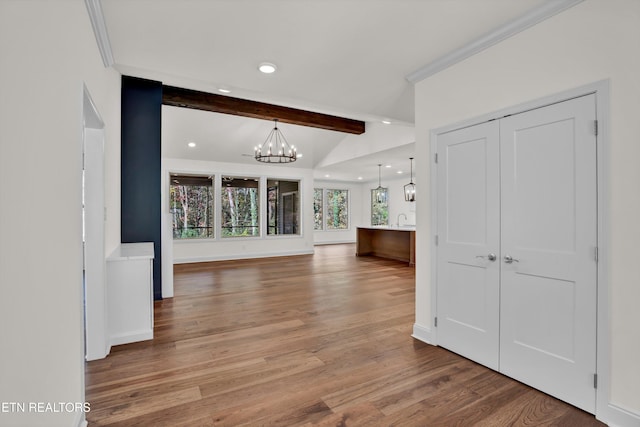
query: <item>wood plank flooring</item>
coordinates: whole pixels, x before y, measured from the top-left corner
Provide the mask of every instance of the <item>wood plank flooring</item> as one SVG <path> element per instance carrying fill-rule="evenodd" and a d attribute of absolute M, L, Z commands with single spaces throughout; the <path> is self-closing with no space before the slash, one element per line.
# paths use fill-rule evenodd
<path fill-rule="evenodd" d="M 180 265 L 175 267 L 175 297 L 155 303 L 155 340 L 114 347 L 107 358 L 86 364 L 86 398 L 92 409 L 87 415 L 90 426 L 485 426 L 602 426 L 593 416 L 443 349 L 425 344 L 410 337 L 414 320 L 414 270 L 405 263 L 370 257 L 355 257 L 355 245 L 317 246 L 315 255 Z"/>

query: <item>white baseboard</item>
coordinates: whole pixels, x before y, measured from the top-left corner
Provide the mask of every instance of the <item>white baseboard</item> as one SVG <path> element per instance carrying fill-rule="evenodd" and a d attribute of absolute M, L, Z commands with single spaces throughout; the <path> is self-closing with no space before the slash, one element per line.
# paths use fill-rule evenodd
<path fill-rule="evenodd" d="M 90 361 L 102 359 L 106 357 L 109 353 L 110 349 L 110 345 L 109 347 L 107 350 L 106 348 L 104 353 L 88 353 L 84 356 L 86 361 Z"/>
<path fill-rule="evenodd" d="M 314 246 L 328 245 L 339 244 L 347 244 L 356 243 L 356 241 L 352 240 L 338 240 L 334 241 L 326 241 L 314 242 Z"/>
<path fill-rule="evenodd" d="M 293 251 L 289 251 L 265 253 L 244 253 L 240 254 L 218 255 L 196 257 L 174 258 L 173 264 L 181 264 L 205 262 L 234 260 L 245 259 L 263 258 L 287 256 L 305 255 L 309 255 L 314 253 L 313 249 L 303 249 L 305 250 Z"/>
<path fill-rule="evenodd" d="M 413 337 L 428 344 L 434 345 L 433 342 L 431 329 L 414 323 L 412 337 Z"/>
<path fill-rule="evenodd" d="M 88 425 L 88 421 L 87 423 L 86 417 L 84 413 L 79 413 L 78 416 L 78 418 L 74 424 L 74 426 L 81 427 L 87 427 Z"/>
<path fill-rule="evenodd" d="M 110 337 L 110 346 L 118 345 L 147 340 L 153 340 L 153 330 L 145 330 L 143 331 L 136 331 L 124 334 L 116 335 Z"/>
<path fill-rule="evenodd" d="M 608 404 L 604 410 L 597 410 L 596 414 L 596 418 L 611 427 L 636 427 L 640 426 L 640 414 L 613 404 Z"/>

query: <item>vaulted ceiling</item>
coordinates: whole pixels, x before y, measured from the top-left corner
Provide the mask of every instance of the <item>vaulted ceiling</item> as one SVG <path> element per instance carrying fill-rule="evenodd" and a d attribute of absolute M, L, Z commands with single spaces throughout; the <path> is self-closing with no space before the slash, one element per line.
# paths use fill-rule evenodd
<path fill-rule="evenodd" d="M 546 6 L 548 0 L 133 0 L 100 0 L 116 68 L 123 74 L 159 80 L 166 84 L 218 94 L 220 89 L 232 91 L 227 95 L 365 121 L 367 131 L 361 136 L 284 124 L 280 128 L 290 142 L 296 145 L 304 157 L 290 166 L 316 169 L 319 178 L 329 173 L 336 179 L 354 180 L 361 175 L 366 180 L 377 179 L 377 163 L 398 163 L 406 171 L 413 146 L 414 88 L 406 76 L 531 11 Z M 240 163 L 255 163 L 250 156 L 254 146 L 262 142 L 272 127 L 272 123 L 257 119 L 165 106 L 163 110 L 163 155 Z M 260 73 L 257 68 L 262 61 L 277 64 L 277 72 L 268 75 Z M 189 140 L 198 144 L 195 150 L 186 147 Z M 386 173 L 395 173 L 397 168 L 389 168 Z"/>

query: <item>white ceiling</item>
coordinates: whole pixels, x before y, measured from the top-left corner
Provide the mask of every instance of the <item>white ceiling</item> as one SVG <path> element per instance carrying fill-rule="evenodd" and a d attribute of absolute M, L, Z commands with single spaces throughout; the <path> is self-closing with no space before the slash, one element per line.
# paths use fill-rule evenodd
<path fill-rule="evenodd" d="M 413 152 L 413 138 L 406 139 L 414 121 L 413 86 L 405 76 L 551 0 L 111 0 L 101 1 L 116 68 L 123 74 L 159 80 L 167 84 L 216 93 L 221 88 L 231 89 L 230 96 L 261 101 L 366 121 L 367 132 L 359 137 L 336 132 L 284 124 L 278 125 L 287 139 L 305 155 L 290 167 L 316 168 L 316 176 L 332 175 L 331 179 L 356 180 L 359 175 L 366 180 L 378 179 L 377 163 L 395 163 L 406 169 Z M 256 162 L 250 156 L 255 145 L 264 141 L 273 124 L 266 121 L 165 106 L 163 110 L 163 156 L 246 163 Z M 258 64 L 264 61 L 275 63 L 279 68 L 275 74 L 265 75 L 257 71 Z M 359 140 L 374 141 L 371 149 L 363 150 Z M 194 150 L 186 147 L 188 140 L 198 144 Z M 393 121 L 391 125 L 379 125 L 382 119 Z M 397 169 L 389 168 L 384 172 L 391 176 Z M 336 152 L 344 156 L 343 162 L 336 158 Z M 389 139 L 388 143 L 378 141 L 383 137 Z M 361 148 L 349 152 L 351 145 Z"/>

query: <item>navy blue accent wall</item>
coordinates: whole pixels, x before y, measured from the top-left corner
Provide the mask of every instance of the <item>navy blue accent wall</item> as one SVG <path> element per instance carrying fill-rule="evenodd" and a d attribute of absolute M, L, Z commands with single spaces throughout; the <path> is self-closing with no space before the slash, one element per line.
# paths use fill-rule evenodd
<path fill-rule="evenodd" d="M 161 129 L 162 82 L 122 76 L 121 119 L 121 239 L 122 243 L 154 242 L 155 256 L 153 263 L 153 290 L 155 299 L 162 299 L 161 287 Z"/>

